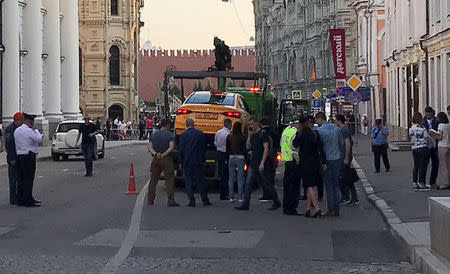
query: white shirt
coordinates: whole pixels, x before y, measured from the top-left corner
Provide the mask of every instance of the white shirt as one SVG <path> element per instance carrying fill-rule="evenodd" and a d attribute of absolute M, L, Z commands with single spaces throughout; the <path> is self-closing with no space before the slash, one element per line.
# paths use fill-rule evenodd
<path fill-rule="evenodd" d="M 15 141 L 16 151 L 18 155 L 25 155 L 29 153 L 29 152 L 38 153 L 38 146 L 42 141 L 43 135 L 36 129 L 34 130 L 25 124 L 23 124 L 15 130 L 14 135 Z"/>
<path fill-rule="evenodd" d="M 215 137 L 214 144 L 219 152 L 226 152 L 226 142 L 227 138 L 230 133 L 230 131 L 228 128 L 224 127 L 223 128 L 216 132 Z"/>
<path fill-rule="evenodd" d="M 115 125 L 119 126 L 120 122 L 118 119 L 115 119 L 114 121 L 114 125 Z"/>
<path fill-rule="evenodd" d="M 445 147 L 450 148 L 450 123 L 444 124 L 440 123 L 438 127 L 438 130 L 443 132 L 443 139 L 438 143 L 438 147 Z"/>

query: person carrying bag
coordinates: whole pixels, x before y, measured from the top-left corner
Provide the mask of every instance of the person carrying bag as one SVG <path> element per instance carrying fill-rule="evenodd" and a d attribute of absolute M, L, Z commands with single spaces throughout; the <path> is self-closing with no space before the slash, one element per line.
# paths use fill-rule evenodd
<path fill-rule="evenodd" d="M 383 126 L 380 118 L 375 121 L 375 127 L 371 130 L 372 148 L 372 152 L 374 153 L 374 157 L 375 173 L 380 173 L 380 161 L 382 156 L 386 172 L 390 172 L 390 165 L 387 152 L 388 147 L 387 138 L 389 135 L 387 127 Z"/>

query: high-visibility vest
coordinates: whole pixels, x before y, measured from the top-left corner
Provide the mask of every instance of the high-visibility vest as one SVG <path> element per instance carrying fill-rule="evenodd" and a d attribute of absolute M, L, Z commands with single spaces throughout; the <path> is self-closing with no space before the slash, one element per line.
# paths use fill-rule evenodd
<path fill-rule="evenodd" d="M 293 156 L 294 150 L 292 146 L 292 141 L 295 136 L 297 132 L 297 129 L 290 126 L 289 126 L 284 129 L 284 130 L 282 134 L 280 143 L 281 149 L 281 153 L 282 161 L 284 162 L 288 162 L 293 160 Z"/>

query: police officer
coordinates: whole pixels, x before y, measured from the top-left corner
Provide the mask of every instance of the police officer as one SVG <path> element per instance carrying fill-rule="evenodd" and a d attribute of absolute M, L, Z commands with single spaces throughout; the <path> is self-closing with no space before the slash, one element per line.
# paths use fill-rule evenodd
<path fill-rule="evenodd" d="M 24 120 L 22 125 L 15 130 L 14 135 L 17 158 L 16 162 L 17 166 L 18 185 L 17 192 L 17 203 L 19 206 L 32 207 L 36 207 L 40 206 L 41 202 L 35 199 L 32 194 L 36 167 L 36 156 L 38 152 L 38 146 L 42 141 L 43 134 L 35 128 L 34 121 L 35 115 L 31 115 L 24 113 L 23 116 Z"/>
<path fill-rule="evenodd" d="M 298 153 L 294 147 L 293 147 L 292 143 L 295 138 L 299 121 L 295 118 L 284 130 L 282 134 L 280 142 L 281 150 L 282 161 L 285 165 L 284 177 L 283 182 L 283 213 L 287 215 L 298 215 L 296 208 L 297 208 L 299 200 L 301 175 L 298 163 Z"/>
<path fill-rule="evenodd" d="M 5 147 L 7 155 L 8 171 L 9 182 L 10 198 L 10 205 L 17 205 L 17 170 L 16 159 L 17 157 L 15 144 L 14 133 L 17 128 L 22 125 L 23 121 L 23 114 L 20 112 L 16 112 L 13 117 L 14 121 L 5 129 Z"/>

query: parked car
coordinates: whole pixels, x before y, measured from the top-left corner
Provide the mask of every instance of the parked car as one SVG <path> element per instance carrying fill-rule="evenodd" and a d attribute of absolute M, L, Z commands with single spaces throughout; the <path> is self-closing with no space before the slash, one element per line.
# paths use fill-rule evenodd
<path fill-rule="evenodd" d="M 66 161 L 70 155 L 77 156 L 82 155 L 81 142 L 81 136 L 77 144 L 76 140 L 80 126 L 85 122 L 83 121 L 62 121 L 57 127 L 52 139 L 52 145 L 51 154 L 54 161 L 58 161 L 61 157 Z M 95 137 L 96 137 L 96 153 L 99 159 L 104 158 L 105 154 L 105 140 L 102 134 L 98 133 Z"/>

